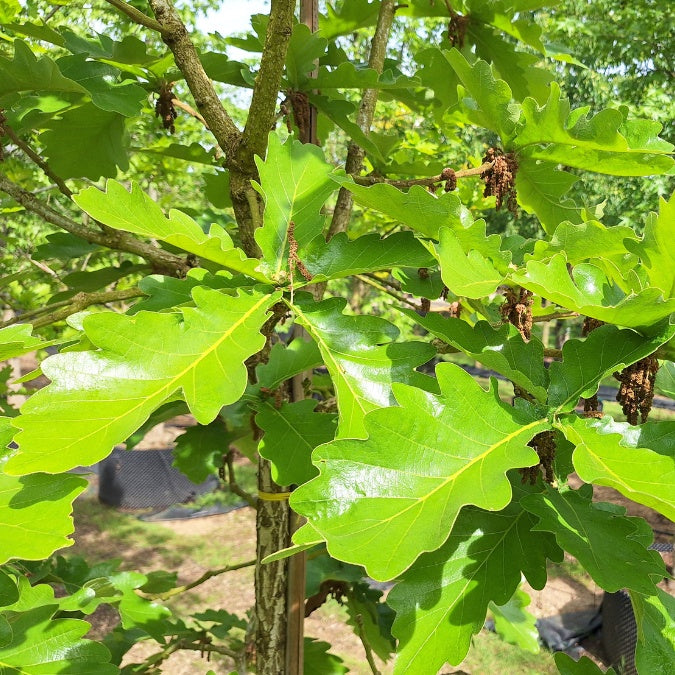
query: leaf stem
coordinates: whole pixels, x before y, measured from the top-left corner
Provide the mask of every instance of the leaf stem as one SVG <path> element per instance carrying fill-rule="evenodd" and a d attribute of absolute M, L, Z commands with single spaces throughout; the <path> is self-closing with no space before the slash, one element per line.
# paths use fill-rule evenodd
<path fill-rule="evenodd" d="M 106 2 L 122 12 L 123 13 L 134 22 L 138 24 L 159 32 L 164 38 L 168 33 L 161 23 L 129 4 L 123 0 L 106 0 Z"/>
<path fill-rule="evenodd" d="M 564 311 L 562 312 L 554 312 L 549 314 L 537 316 L 533 316 L 532 319 L 533 322 L 545 322 L 558 319 L 575 318 L 579 316 L 579 312 L 569 311 Z"/>
<path fill-rule="evenodd" d="M 357 634 L 363 645 L 366 654 L 366 658 L 373 675 L 381 675 L 375 663 L 372 649 L 366 635 L 363 618 L 360 613 L 355 616 L 355 622 L 358 628 Z"/>
<path fill-rule="evenodd" d="M 352 176 L 354 182 L 360 185 L 368 186 L 380 183 L 388 184 L 398 188 L 408 188 L 415 185 L 426 186 L 430 186 L 446 181 L 446 176 L 447 168 L 440 174 L 424 178 L 410 179 L 389 179 L 378 176 Z M 479 175 L 483 173 L 492 167 L 493 162 L 487 162 L 478 167 L 474 167 L 453 172 L 455 178 L 461 178 Z"/>
<path fill-rule="evenodd" d="M 166 600 L 179 594 L 193 589 L 212 578 L 225 573 L 254 566 L 257 560 L 249 560 L 243 562 L 218 568 L 213 570 L 209 570 L 193 581 L 187 584 L 173 588 L 167 591 L 160 593 L 149 594 L 143 593 L 143 597 L 150 600 Z"/>

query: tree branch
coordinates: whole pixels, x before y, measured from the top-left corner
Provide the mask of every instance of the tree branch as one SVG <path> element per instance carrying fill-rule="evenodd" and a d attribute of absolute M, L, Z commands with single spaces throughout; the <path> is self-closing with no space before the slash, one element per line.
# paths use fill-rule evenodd
<path fill-rule="evenodd" d="M 174 276 L 184 276 L 190 267 L 183 258 L 141 241 L 128 233 L 108 229 L 105 233 L 91 229 L 54 210 L 50 206 L 38 199 L 31 193 L 13 182 L 4 174 L 0 171 L 0 190 L 4 191 L 27 210 L 39 215 L 43 220 L 86 240 L 112 249 L 124 251 L 140 256 L 152 264 L 157 271 L 161 271 Z"/>
<path fill-rule="evenodd" d="M 377 280 L 365 275 L 359 274 L 355 274 L 354 276 L 363 282 L 377 289 L 382 292 L 387 294 L 399 301 L 408 304 L 416 310 L 421 310 L 420 306 L 407 298 L 401 294 L 389 289 L 384 286 Z"/>
<path fill-rule="evenodd" d="M 57 303 L 52 307 L 46 307 L 38 313 L 32 315 L 40 317 L 32 322 L 33 329 L 37 329 L 64 319 L 92 305 L 125 300 L 146 295 L 138 287 L 119 291 L 97 292 L 89 293 L 79 292 L 68 301 L 64 307 L 62 303 Z M 2 327 L 18 323 L 29 323 L 29 315 L 20 315 L 0 325 Z"/>
<path fill-rule="evenodd" d="M 62 178 L 61 178 L 53 172 L 45 160 L 44 160 L 26 143 L 18 136 L 10 126 L 5 125 L 4 129 L 5 133 L 12 141 L 19 148 L 49 177 L 58 188 L 60 192 L 70 199 L 73 193 L 66 185 Z"/>
<path fill-rule="evenodd" d="M 373 69 L 380 75 L 383 69 L 387 45 L 397 5 L 395 0 L 382 0 L 380 7 L 376 29 L 371 44 L 371 49 L 369 59 L 369 67 Z M 346 230 L 350 221 L 353 199 L 351 192 L 343 187 L 339 191 L 337 200 L 328 234 L 329 239 L 336 234 Z M 369 134 L 379 93 L 378 89 L 367 89 L 364 93 L 357 117 L 357 123 L 360 129 L 367 135 Z M 365 154 L 364 150 L 352 141 L 349 145 L 345 168 L 347 174 L 354 175 L 360 172 Z"/>
<path fill-rule="evenodd" d="M 194 45 L 182 20 L 170 0 L 148 0 L 162 30 L 162 39 L 172 52 L 177 66 L 184 76 L 199 111 L 226 157 L 230 157 L 240 138 L 239 130 L 221 103 L 213 85 L 202 65 Z"/>
<path fill-rule="evenodd" d="M 448 168 L 443 170 L 440 174 L 424 178 L 412 179 L 388 179 L 383 177 L 370 175 L 366 176 L 352 176 L 354 182 L 360 185 L 368 186 L 380 183 L 388 184 L 398 188 L 405 189 L 417 185 L 426 187 L 441 183 L 447 180 L 448 175 L 452 175 L 455 178 L 461 178 L 480 175 L 492 167 L 493 162 L 487 162 L 478 167 L 454 171 Z"/>
<path fill-rule="evenodd" d="M 257 498 L 244 490 L 240 487 L 236 480 L 233 462 L 233 455 L 232 451 L 228 451 L 224 456 L 224 461 L 227 468 L 228 483 L 228 487 L 231 492 L 245 500 L 250 506 L 255 508 L 257 500 Z"/>
<path fill-rule="evenodd" d="M 266 151 L 268 135 L 274 124 L 276 118 L 277 100 L 289 42 L 291 35 L 296 1 L 292 0 L 272 0 L 268 26 L 260 66 L 255 81 L 249 114 L 243 134 L 241 151 L 246 157 L 242 156 L 245 168 L 255 155 L 264 157 Z"/>
<path fill-rule="evenodd" d="M 575 318 L 579 316 L 579 312 L 569 311 L 562 311 L 560 312 L 554 312 L 549 314 L 537 316 L 533 316 L 532 319 L 533 322 L 545 322 L 558 319 Z"/>
<path fill-rule="evenodd" d="M 136 23 L 156 31 L 160 33 L 164 37 L 166 33 L 166 29 L 156 20 L 148 16 L 123 0 L 105 0 L 111 5 L 125 14 L 129 18 Z"/>

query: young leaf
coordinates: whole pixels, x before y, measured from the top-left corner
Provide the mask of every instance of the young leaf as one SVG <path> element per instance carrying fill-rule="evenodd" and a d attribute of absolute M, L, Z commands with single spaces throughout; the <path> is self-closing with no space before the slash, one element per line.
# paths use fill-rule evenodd
<path fill-rule="evenodd" d="M 654 336 L 648 339 L 634 331 L 610 325 L 603 325 L 593 331 L 583 340 L 569 340 L 564 344 L 562 352 L 563 361 L 551 363 L 548 404 L 558 412 L 566 412 L 574 409 L 580 397 L 589 398 L 597 393 L 600 381 L 610 374 L 634 363 L 651 354 L 675 334 L 675 325 L 665 321 L 658 328 L 654 327 Z"/>
<path fill-rule="evenodd" d="M 294 237 L 301 252 L 315 240 L 322 237 L 326 217 L 321 212 L 323 205 L 336 188 L 331 178 L 334 168 L 325 161 L 322 151 L 314 145 L 301 143 L 291 137 L 283 145 L 275 133 L 270 133 L 266 160 L 256 159 L 260 177 L 259 190 L 266 200 L 262 226 L 255 231 L 255 238 L 263 253 L 265 271 L 272 277 L 288 271 L 289 263 L 288 257 L 290 244 L 288 234 L 288 228 L 291 221 L 295 224 Z"/>
<path fill-rule="evenodd" d="M 111 313 L 92 314 L 84 320 L 85 332 L 98 351 L 60 354 L 43 361 L 43 370 L 53 383 L 32 396 L 24 405 L 18 424 L 24 430 L 15 437 L 20 449 L 8 462 L 7 471 L 15 475 L 40 470 L 52 472 L 64 471 L 79 465 L 89 465 L 105 457 L 115 444 L 122 442 L 146 420 L 150 414 L 180 389 L 198 423 L 209 424 L 223 407 L 238 400 L 245 390 L 247 378 L 244 361 L 263 346 L 264 338 L 259 331 L 266 318 L 268 309 L 280 296 L 241 292 L 238 296 L 226 296 L 214 290 L 198 287 L 193 292 L 196 308 L 182 308 L 181 313 L 165 314 L 140 313 L 132 317 Z"/>
<path fill-rule="evenodd" d="M 350 241 L 346 233 L 339 233 L 327 243 L 312 247 L 303 257 L 303 262 L 312 275 L 315 282 L 327 279 L 334 279 L 361 273 L 381 270 L 404 265 L 411 267 L 427 267 L 435 265 L 435 259 L 425 246 L 409 232 L 398 232 L 382 239 L 378 234 L 367 235 Z"/>
<path fill-rule="evenodd" d="M 541 589 L 546 583 L 546 559 L 561 560 L 563 555 L 550 534 L 532 531 L 535 519 L 520 507 L 516 501 L 500 512 L 494 513 L 470 507 L 462 510 L 448 539 L 439 550 L 425 554 L 407 571 L 388 596 L 388 602 L 397 614 L 392 631 L 399 643 L 395 674 L 438 672 L 445 662 L 458 665 L 468 652 L 472 636 L 482 628 L 490 601 L 504 605 L 520 584 L 522 571 L 534 586 Z"/>
<path fill-rule="evenodd" d="M 256 370 L 258 384 L 269 389 L 275 389 L 283 382 L 300 373 L 318 366 L 322 363 L 321 353 L 314 341 L 297 338 L 286 345 L 280 342 L 273 345 L 267 362 L 259 365 Z"/>
<path fill-rule="evenodd" d="M 664 300 L 662 290 L 652 287 L 626 296 L 597 266 L 585 263 L 574 267 L 571 278 L 567 268 L 565 254 L 555 254 L 548 262 L 529 261 L 525 269 L 521 269 L 512 275 L 512 281 L 566 308 L 603 321 L 631 328 L 648 329 L 675 310 L 675 298 Z"/>
<path fill-rule="evenodd" d="M 463 505 L 472 504 L 491 510 L 503 509 L 511 499 L 511 487 L 504 473 L 512 468 L 530 466 L 538 462 L 536 452 L 526 444 L 535 434 L 549 427 L 547 420 L 534 418 L 500 402 L 494 381 L 490 391 L 483 390 L 467 373 L 457 366 L 443 363 L 436 368 L 442 394 L 437 396 L 408 385 L 393 385 L 399 406 L 372 411 L 364 420 L 367 440 L 341 439 L 322 446 L 312 456 L 321 474 L 294 492 L 291 498 L 292 507 L 307 518 L 315 529 L 326 539 L 329 552 L 336 558 L 362 565 L 373 578 L 384 580 L 393 578 L 409 567 L 422 552 L 435 550 L 444 542 Z M 474 420 L 485 420 L 486 424 L 476 425 Z"/>
<path fill-rule="evenodd" d="M 430 313 L 423 317 L 408 309 L 400 310 L 438 338 L 455 347 L 491 369 L 503 375 L 533 395 L 540 402 L 546 402 L 548 379 L 548 372 L 544 365 L 544 350 L 542 342 L 534 337 L 527 344 L 515 327 L 510 324 L 504 324 L 498 329 L 493 329 L 487 321 L 480 321 L 472 327 L 466 322 L 460 319 L 443 317 Z"/>
<path fill-rule="evenodd" d="M 576 558 L 599 586 L 610 593 L 626 588 L 649 595 L 653 594 L 656 582 L 665 576 L 665 568 L 658 553 L 648 550 L 642 542 L 636 540 L 640 519 L 618 515 L 619 508 L 606 509 L 604 504 L 595 504 L 580 491 L 567 490 L 563 494 L 546 485 L 546 493 L 526 496 L 521 501 L 524 508 L 539 517 L 540 521 L 535 530 L 552 532 L 561 547 Z"/>
<path fill-rule="evenodd" d="M 381 183 L 367 187 L 354 183 L 351 177 L 335 175 L 332 179 L 352 193 L 355 202 L 363 206 L 374 209 L 426 236 L 437 239 L 441 226 L 463 227 L 467 220 L 471 222 L 470 216 L 454 192 L 444 193 L 438 197 L 419 185 L 414 185 L 406 193 L 389 184 Z"/>
<path fill-rule="evenodd" d="M 348 316 L 341 313 L 347 301 L 340 298 L 331 298 L 319 303 L 314 302 L 306 297 L 297 299 L 293 308 L 299 322 L 316 342 L 333 381 L 339 410 L 338 437 L 362 437 L 365 432 L 363 419 L 366 413 L 376 408 L 391 405 L 394 401 L 390 385 L 394 382 L 422 383 L 425 377 L 413 369 L 433 358 L 435 351 L 431 345 L 418 342 L 393 343 L 399 332 L 397 328 L 382 318 L 371 316 Z"/>
<path fill-rule="evenodd" d="M 204 426 L 200 425 L 190 427 L 176 439 L 173 465 L 195 483 L 199 483 L 205 480 L 209 476 L 217 473 L 218 467 L 222 465 L 222 458 L 228 451 L 230 438 L 224 424 L 218 420 Z"/>
<path fill-rule="evenodd" d="M 665 297 L 675 296 L 675 255 L 673 243 L 675 239 L 675 191 L 669 201 L 660 197 L 660 205 L 658 217 L 653 213 L 648 216 L 643 238 L 640 242 L 626 241 L 627 248 L 638 255 L 647 269 L 652 284 L 664 292 Z"/>
<path fill-rule="evenodd" d="M 658 587 L 655 595 L 647 596 L 631 591 L 630 595 L 638 628 L 638 639 L 635 657 L 635 664 L 638 672 L 659 675 L 668 675 L 672 672 L 673 656 L 675 649 L 675 598 Z"/>
<path fill-rule="evenodd" d="M 313 412 L 317 404 L 312 398 L 291 403 L 284 403 L 277 409 L 271 400 L 262 400 L 257 405 L 256 423 L 265 433 L 259 447 L 259 454 L 272 462 L 272 476 L 275 482 L 281 485 L 303 484 L 319 473 L 310 460 L 313 448 L 334 439 L 337 426 L 337 415 L 329 413 L 319 413 Z"/>
<path fill-rule="evenodd" d="M 71 514 L 73 501 L 87 486 L 87 481 L 78 476 L 67 474 L 51 475 L 40 473 L 22 477 L 14 477 L 4 473 L 4 460 L 0 464 L 0 565 L 12 559 L 39 560 L 48 556 L 57 549 L 72 545 L 73 541 L 67 538 L 74 530 Z"/>
<path fill-rule="evenodd" d="M 574 417 L 561 419 L 560 427 L 567 438 L 577 446 L 573 456 L 574 467 L 580 478 L 586 482 L 612 487 L 628 498 L 658 511 L 671 520 L 675 520 L 675 425 L 671 422 L 653 422 L 644 428 L 634 428 L 627 424 L 615 423 L 608 416 L 600 420 Z"/>
<path fill-rule="evenodd" d="M 559 85 L 553 81 L 550 86 L 550 95 L 546 104 L 541 108 L 533 98 L 526 98 L 522 105 L 524 123 L 520 129 L 514 142 L 518 147 L 529 146 L 529 157 L 596 172 L 622 176 L 643 176 L 667 172 L 673 165 L 672 159 L 666 155 L 672 151 L 673 146 L 657 137 L 662 125 L 649 120 L 635 120 L 625 121 L 621 110 L 606 109 L 589 118 L 587 108 L 570 112 L 569 99 L 561 98 Z"/>
<path fill-rule="evenodd" d="M 33 327 L 29 324 L 15 324 L 0 329 L 0 362 L 4 361 L 41 348 L 44 344 L 41 339 L 31 335 Z"/>
<path fill-rule="evenodd" d="M 526 592 L 518 589 L 506 604 L 500 605 L 491 602 L 489 607 L 494 617 L 495 631 L 507 642 L 532 653 L 539 653 L 540 649 L 536 624 L 536 618 L 525 609 L 530 603 L 530 598 Z"/>
<path fill-rule="evenodd" d="M 502 282 L 504 278 L 489 259 L 484 256 L 479 250 L 473 249 L 465 251 L 457 234 L 449 228 L 444 227 L 440 229 L 439 242 L 436 248 L 441 268 L 441 276 L 446 286 L 456 295 L 471 298 L 482 298 L 493 293 Z"/>
<path fill-rule="evenodd" d="M 264 275 L 256 271 L 259 261 L 247 258 L 242 250 L 235 247 L 230 237 L 223 228 L 217 225 L 212 225 L 209 234 L 205 234 L 199 225 L 187 215 L 177 210 L 171 210 L 167 219 L 159 205 L 143 192 L 138 184 L 132 182 L 130 193 L 119 182 L 108 180 L 105 193 L 94 187 L 86 188 L 73 198 L 80 207 L 92 217 L 113 228 L 155 239 L 159 239 L 191 253 L 262 281 L 268 280 Z"/>

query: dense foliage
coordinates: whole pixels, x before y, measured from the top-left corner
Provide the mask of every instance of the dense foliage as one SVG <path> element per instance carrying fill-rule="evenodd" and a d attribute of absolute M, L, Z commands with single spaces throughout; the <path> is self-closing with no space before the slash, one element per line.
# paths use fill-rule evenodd
<path fill-rule="evenodd" d="M 562 41 L 579 23 L 554 0 L 348 1 L 320 5 L 318 31 L 296 19 L 295 0 L 273 0 L 269 15 L 255 15 L 246 36 L 198 35 L 197 14 L 219 4 L 108 0 L 92 6 L 0 0 L 0 194 L 2 251 L 0 361 L 39 350 L 40 368 L 13 386 L 43 374 L 50 380 L 18 409 L 8 403 L 12 368 L 0 371 L 0 667 L 2 673 L 153 673 L 174 650 L 189 649 L 222 655 L 239 672 L 292 673 L 293 597 L 320 603 L 330 592 L 343 602 L 370 664 L 395 657 L 394 672 L 427 675 L 464 659 L 489 610 L 501 635 L 524 648 L 538 650 L 522 578 L 538 590 L 547 583 L 547 563 L 570 555 L 607 591 L 628 590 L 638 623 L 637 670 L 644 675 L 672 672 L 674 600 L 657 585 L 668 575 L 647 522 L 593 496 L 593 484 L 615 488 L 623 497 L 675 519 L 674 422 L 649 420 L 655 388 L 671 398 L 674 393 L 675 200 L 666 191 L 673 164 L 667 113 L 650 109 L 647 91 L 659 96 L 671 66 L 661 31 L 661 9 L 651 2 L 615 9 L 643 37 L 653 24 L 658 39 L 619 44 L 596 23 L 584 28 L 581 54 Z M 185 412 L 198 422 L 178 440 L 175 464 L 196 482 L 217 471 L 233 448 L 258 463 L 256 606 L 248 618 L 214 606 L 191 616 L 174 616 L 161 602 L 184 589 L 168 571 L 146 574 L 52 554 L 72 543 L 72 503 L 88 483 L 70 470 L 102 461 L 119 443 L 131 446 L 153 426 Z M 104 603 L 116 607 L 122 622 L 101 643 L 86 639 L 88 616 Z M 346 672 L 324 643 L 304 640 L 304 672 Z M 601 382 L 615 373 L 626 423 L 602 414 L 596 395 Z M 487 391 L 447 355 L 465 355 L 514 385 L 508 398 L 494 377 Z M 155 641 L 157 652 L 142 663 L 120 666 L 126 652 L 140 640 Z M 596 672 L 594 664 L 558 657 L 562 673 Z M 288 581 L 307 557 L 306 588 L 288 590 Z M 366 579 L 395 583 L 385 599 Z M 226 560 L 212 576 L 241 566 Z M 240 61 L 227 56 L 232 46 L 245 51 Z M 638 73 L 640 90 L 625 89 Z"/>

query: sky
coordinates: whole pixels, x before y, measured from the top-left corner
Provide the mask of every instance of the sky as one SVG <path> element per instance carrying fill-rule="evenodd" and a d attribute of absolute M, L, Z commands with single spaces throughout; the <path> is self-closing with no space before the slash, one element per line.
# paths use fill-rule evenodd
<path fill-rule="evenodd" d="M 205 32 L 218 32 L 224 36 L 248 31 L 250 27 L 250 15 L 257 13 L 267 13 L 269 9 L 269 0 L 223 0 L 219 9 L 202 18 L 198 22 L 199 29 Z M 237 58 L 236 50 L 228 50 L 228 54 L 233 58 Z"/>

